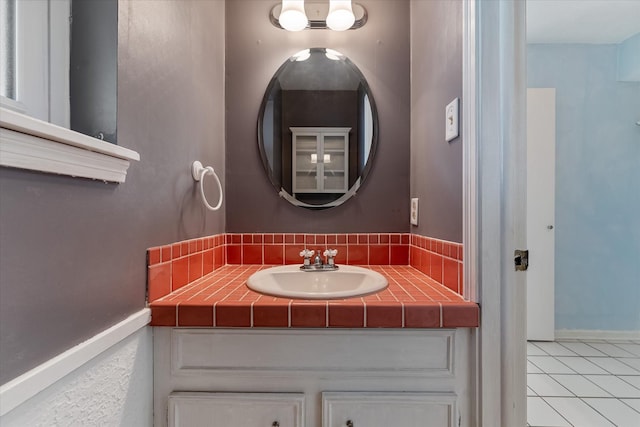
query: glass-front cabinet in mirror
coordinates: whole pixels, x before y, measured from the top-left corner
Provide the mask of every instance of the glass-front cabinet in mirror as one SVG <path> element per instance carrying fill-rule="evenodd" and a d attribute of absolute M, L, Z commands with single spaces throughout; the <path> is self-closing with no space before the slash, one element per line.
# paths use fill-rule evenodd
<path fill-rule="evenodd" d="M 316 193 L 331 194 L 344 194 L 348 189 L 349 165 L 348 149 L 350 128 L 329 128 L 298 127 L 290 128 L 293 138 L 292 177 L 293 197 L 302 197 Z"/>
<path fill-rule="evenodd" d="M 355 194 L 371 169 L 373 156 L 377 147 L 378 121 L 375 106 L 369 87 L 363 75 L 349 59 L 334 50 L 322 48 L 313 48 L 302 51 L 288 59 L 275 74 L 268 86 L 261 107 L 258 123 L 258 142 L 265 169 L 272 183 L 281 196 L 297 206 L 313 208 L 326 208 L 340 205 Z"/>

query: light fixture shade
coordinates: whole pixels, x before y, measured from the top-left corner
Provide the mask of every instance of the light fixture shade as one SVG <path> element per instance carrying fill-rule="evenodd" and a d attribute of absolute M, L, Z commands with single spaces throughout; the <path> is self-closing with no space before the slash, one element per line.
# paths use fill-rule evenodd
<path fill-rule="evenodd" d="M 282 9 L 278 21 L 283 28 L 289 31 L 300 31 L 306 28 L 308 24 L 308 20 L 304 8 L 304 0 L 282 0 Z"/>
<path fill-rule="evenodd" d="M 335 31 L 343 31 L 352 27 L 355 21 L 355 17 L 352 8 L 351 0 L 330 0 L 329 12 L 326 21 L 328 27 Z"/>

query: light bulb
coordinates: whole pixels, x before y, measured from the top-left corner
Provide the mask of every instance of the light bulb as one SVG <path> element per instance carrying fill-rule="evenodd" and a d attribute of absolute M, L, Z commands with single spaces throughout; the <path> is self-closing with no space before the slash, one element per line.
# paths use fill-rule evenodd
<path fill-rule="evenodd" d="M 306 49 L 304 50 L 297 52 L 299 53 L 294 54 L 292 58 L 296 61 L 299 62 L 305 61 L 310 58 L 311 52 L 310 54 L 310 49 Z"/>
<path fill-rule="evenodd" d="M 304 0 L 282 0 L 282 9 L 278 21 L 283 28 L 289 31 L 301 31 L 307 27 L 308 21 L 304 7 Z"/>
<path fill-rule="evenodd" d="M 351 0 L 330 0 L 329 13 L 326 20 L 327 26 L 334 31 L 343 31 L 352 27 L 355 21 L 355 17 L 352 8 Z"/>
<path fill-rule="evenodd" d="M 332 49 L 326 48 L 325 51 L 325 55 L 328 59 L 332 60 L 337 61 L 341 60 L 342 54 L 337 51 Z"/>

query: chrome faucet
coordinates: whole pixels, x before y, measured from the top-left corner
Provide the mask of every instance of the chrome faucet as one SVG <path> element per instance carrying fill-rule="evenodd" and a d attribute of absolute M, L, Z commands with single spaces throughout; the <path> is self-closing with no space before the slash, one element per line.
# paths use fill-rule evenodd
<path fill-rule="evenodd" d="M 300 252 L 300 256 L 304 258 L 304 262 L 300 269 L 304 271 L 330 271 L 337 270 L 339 267 L 335 265 L 334 258 L 337 254 L 337 249 L 327 249 L 322 254 L 321 250 L 314 251 L 312 250 L 305 249 Z M 322 257 L 322 256 L 326 257 L 326 264 Z M 311 257 L 313 257 L 313 263 L 311 261 Z M 315 254 L 315 257 L 312 256 Z"/>

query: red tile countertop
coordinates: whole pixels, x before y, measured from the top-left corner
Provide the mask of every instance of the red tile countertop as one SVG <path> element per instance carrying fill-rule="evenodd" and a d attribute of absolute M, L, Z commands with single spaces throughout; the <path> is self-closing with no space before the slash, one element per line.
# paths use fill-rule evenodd
<path fill-rule="evenodd" d="M 246 286 L 247 278 L 255 272 L 271 266 L 259 265 L 226 265 L 199 279 L 151 303 L 152 326 L 187 327 L 226 327 L 343 328 L 434 328 L 477 327 L 479 323 L 479 308 L 477 304 L 466 301 L 459 295 L 411 266 L 382 265 L 367 267 L 384 275 L 389 283 L 388 288 L 372 295 L 334 300 L 310 300 L 281 298 L 261 294 L 253 291 Z"/>

